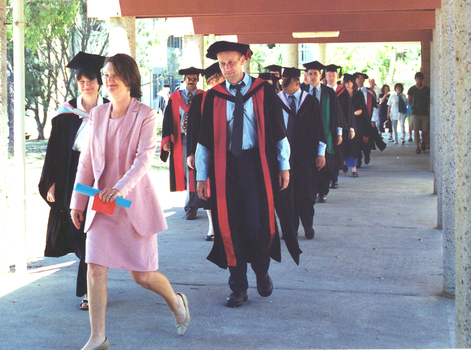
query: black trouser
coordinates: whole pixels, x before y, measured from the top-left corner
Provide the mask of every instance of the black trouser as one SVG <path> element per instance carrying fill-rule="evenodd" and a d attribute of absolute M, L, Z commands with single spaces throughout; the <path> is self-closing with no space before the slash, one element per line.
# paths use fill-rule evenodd
<path fill-rule="evenodd" d="M 317 193 L 321 196 L 327 196 L 329 192 L 329 186 L 333 171 L 334 171 L 334 164 L 335 160 L 334 155 L 326 152 L 325 157 L 326 161 L 326 165 L 318 172 L 317 182 L 318 186 Z"/>
<path fill-rule="evenodd" d="M 185 204 L 185 209 L 184 207 L 186 213 L 191 210 L 196 212 L 199 208 L 203 207 L 199 201 L 196 191 L 190 191 L 190 181 L 194 181 L 189 175 L 189 169 L 187 165 L 187 134 L 181 134 L 182 140 L 182 157 L 184 172 L 185 180 L 187 191 L 187 196 Z"/>
<path fill-rule="evenodd" d="M 264 188 L 258 150 L 253 149 L 244 151 L 238 158 L 227 152 L 226 179 L 226 194 L 230 229 L 237 262 L 237 266 L 229 268 L 231 275 L 229 279 L 229 285 L 232 291 L 244 292 L 248 289 L 247 272 L 247 263 L 251 263 L 252 268 L 257 275 L 264 276 L 268 270 L 270 262 L 268 250 L 269 234 L 263 227 L 261 202 Z"/>

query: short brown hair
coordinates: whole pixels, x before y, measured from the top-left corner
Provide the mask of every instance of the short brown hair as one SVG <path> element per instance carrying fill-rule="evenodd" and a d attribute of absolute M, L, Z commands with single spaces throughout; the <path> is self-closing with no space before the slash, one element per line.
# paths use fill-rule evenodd
<path fill-rule="evenodd" d="M 121 77 L 126 86 L 130 87 L 131 97 L 138 98 L 142 97 L 141 86 L 141 76 L 137 64 L 134 59 L 130 56 L 126 54 L 117 54 L 111 57 L 107 57 L 104 64 L 111 63 L 113 67 L 114 72 Z"/>

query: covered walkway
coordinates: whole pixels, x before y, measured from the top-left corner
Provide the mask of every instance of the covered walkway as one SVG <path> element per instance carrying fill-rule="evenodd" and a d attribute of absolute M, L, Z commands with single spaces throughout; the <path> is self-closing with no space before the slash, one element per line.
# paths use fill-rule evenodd
<path fill-rule="evenodd" d="M 236 310 L 223 306 L 229 291 L 227 284 L 228 273 L 205 260 L 212 244 L 204 241 L 207 228 L 206 214 L 200 212 L 196 221 L 182 220 L 183 212 L 181 194 L 168 194 L 166 184 L 168 173 L 160 170 L 153 175 L 168 217 L 169 230 L 159 234 L 160 269 L 170 280 L 176 290 L 188 295 L 192 321 L 189 331 L 183 338 L 179 338 L 173 324 L 173 318 L 161 299 L 133 283 L 127 272 L 112 270 L 109 276 L 109 306 L 107 312 L 107 332 L 114 349 L 301 349 L 328 348 L 455 348 L 454 300 L 443 296 L 442 231 L 435 228 L 438 201 L 433 193 L 433 174 L 429 172 L 429 153 L 416 155 L 413 142 L 403 146 L 389 144 L 385 152 L 373 151 L 371 164 L 359 170 L 359 179 L 340 174 L 339 189 L 331 191 L 325 204 L 316 204 L 315 228 L 317 237 L 311 241 L 305 240 L 300 231 L 301 265 L 296 267 L 283 245 L 283 260 L 281 264 L 273 263 L 270 271 L 275 286 L 271 298 L 262 298 L 257 294 L 254 274 L 249 272 L 249 301 Z M 89 333 L 88 313 L 79 310 L 75 291 L 76 261 L 73 254 L 59 259 L 47 258 L 30 264 L 26 284 L 15 290 L 20 274 L 0 275 L 0 349 L 77 349 L 85 343 Z"/>

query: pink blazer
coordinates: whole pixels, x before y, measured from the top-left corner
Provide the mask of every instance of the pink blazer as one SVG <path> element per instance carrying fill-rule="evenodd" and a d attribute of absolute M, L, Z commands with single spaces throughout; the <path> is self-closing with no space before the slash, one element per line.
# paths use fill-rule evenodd
<path fill-rule="evenodd" d="M 121 179 L 113 187 L 121 192 L 122 196 L 132 201 L 130 208 L 126 209 L 133 226 L 140 235 L 148 236 L 167 229 L 166 221 L 148 173 L 157 146 L 155 126 L 157 114 L 155 110 L 133 99 L 128 109 L 126 119 L 116 136 L 120 139 L 119 160 L 119 166 L 117 170 Z M 108 121 L 111 111 L 111 102 L 92 109 L 90 113 L 90 130 L 89 140 L 81 153 L 76 178 L 76 183 L 80 183 L 100 189 L 100 178 L 105 166 L 106 138 Z M 84 211 L 88 197 L 74 191 L 72 196 L 70 208 Z M 86 233 L 93 223 L 96 212 L 90 209 L 94 200 L 90 200 L 84 229 Z M 128 118 L 131 113 L 133 118 Z"/>

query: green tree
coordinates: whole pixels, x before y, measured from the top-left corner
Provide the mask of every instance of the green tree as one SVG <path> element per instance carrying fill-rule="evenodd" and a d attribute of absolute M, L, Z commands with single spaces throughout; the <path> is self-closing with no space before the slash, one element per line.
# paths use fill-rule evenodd
<path fill-rule="evenodd" d="M 107 33 L 102 22 L 86 18 L 86 0 L 28 0 L 25 4 L 25 98 L 26 110 L 31 110 L 36 121 L 38 133 L 38 139 L 44 139 L 44 127 L 48 119 L 48 114 L 51 110 L 55 110 L 71 93 L 76 94 L 76 85 L 72 84 L 73 78 L 65 67 L 74 55 L 79 51 L 86 51 L 92 53 L 103 53 L 107 39 Z M 9 59 L 11 63 L 12 51 L 10 44 Z M 10 32 L 10 42 L 12 37 Z"/>

